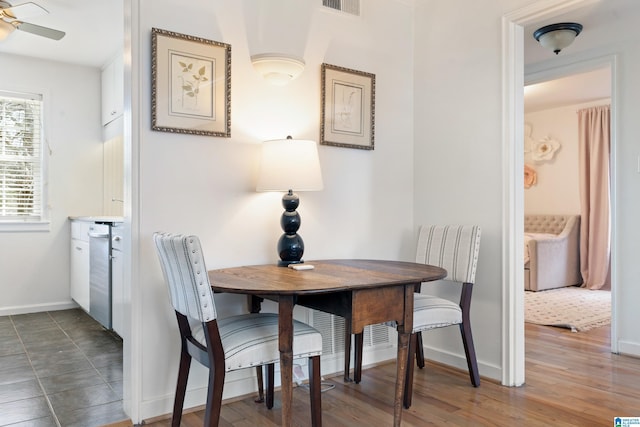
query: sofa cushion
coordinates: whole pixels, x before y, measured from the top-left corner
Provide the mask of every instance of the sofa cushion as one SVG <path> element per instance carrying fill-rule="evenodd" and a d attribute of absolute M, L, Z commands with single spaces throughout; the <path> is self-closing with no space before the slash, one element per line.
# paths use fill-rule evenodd
<path fill-rule="evenodd" d="M 560 234 L 564 229 L 570 217 L 575 215 L 550 215 L 540 214 L 538 215 L 525 215 L 524 220 L 524 229 L 525 233 L 541 233 Z"/>

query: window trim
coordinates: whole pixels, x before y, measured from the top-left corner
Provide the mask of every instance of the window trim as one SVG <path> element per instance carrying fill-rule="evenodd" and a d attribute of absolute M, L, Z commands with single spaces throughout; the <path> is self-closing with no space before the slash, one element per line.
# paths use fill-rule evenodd
<path fill-rule="evenodd" d="M 21 232 L 44 231 L 51 231 L 51 222 L 47 220 L 35 221 L 27 221 L 5 220 L 0 220 L 0 232 Z"/>
<path fill-rule="evenodd" d="M 22 94 L 28 94 L 41 97 L 41 139 L 40 143 L 41 189 L 41 213 L 39 219 L 0 218 L 0 233 L 5 232 L 32 232 L 36 231 L 47 232 L 51 231 L 51 226 L 49 200 L 49 165 L 50 151 L 49 142 L 47 137 L 48 133 L 48 122 L 47 117 L 50 117 L 50 95 L 48 90 L 43 88 L 27 87 L 14 87 L 10 86 L 0 88 L 0 93 L 7 94 L 15 93 Z"/>

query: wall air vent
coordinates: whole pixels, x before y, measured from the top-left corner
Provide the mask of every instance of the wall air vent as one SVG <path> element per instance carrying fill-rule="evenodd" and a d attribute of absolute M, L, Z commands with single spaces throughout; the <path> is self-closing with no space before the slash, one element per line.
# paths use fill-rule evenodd
<path fill-rule="evenodd" d="M 360 16 L 360 0 L 322 0 L 323 6 L 339 11 L 347 13 L 358 16 Z"/>
<path fill-rule="evenodd" d="M 312 314 L 310 321 L 311 325 L 319 331 L 323 338 L 323 345 L 322 354 L 325 356 L 340 353 L 344 353 L 345 349 L 344 343 L 345 327 L 345 322 L 343 318 L 315 310 L 311 310 Z M 384 324 L 371 325 L 366 326 L 364 332 L 364 348 L 375 347 L 379 345 L 389 345 L 391 342 L 390 328 Z"/>

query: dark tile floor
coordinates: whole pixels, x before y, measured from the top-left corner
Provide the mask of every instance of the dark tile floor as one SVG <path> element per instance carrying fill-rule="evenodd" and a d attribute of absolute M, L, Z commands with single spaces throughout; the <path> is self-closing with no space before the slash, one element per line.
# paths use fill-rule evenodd
<path fill-rule="evenodd" d="M 115 334 L 106 330 L 83 311 L 79 309 L 6 316 L 0 316 L 0 426 L 25 427 L 85 427 L 100 426 L 128 418 L 122 408 L 122 340 Z"/>

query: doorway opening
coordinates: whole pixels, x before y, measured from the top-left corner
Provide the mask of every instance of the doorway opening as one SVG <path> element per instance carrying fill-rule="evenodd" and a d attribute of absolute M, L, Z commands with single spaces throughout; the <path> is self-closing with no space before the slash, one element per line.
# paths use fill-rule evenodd
<path fill-rule="evenodd" d="M 503 249 L 504 260 L 503 283 L 503 346 L 502 350 L 503 370 L 502 384 L 510 386 L 519 386 L 525 383 L 524 302 L 523 246 L 524 186 L 523 178 L 524 162 L 524 145 L 523 141 L 524 107 L 523 93 L 525 70 L 525 37 L 531 37 L 523 32 L 527 25 L 534 25 L 546 19 L 558 19 L 593 3 L 588 0 L 568 1 L 559 0 L 554 2 L 540 2 L 503 15 L 503 130 L 503 151 L 505 184 L 503 190 Z M 567 75 L 578 68 L 582 70 L 589 66 L 609 64 L 612 71 L 612 87 L 616 88 L 616 55 L 603 56 L 601 52 L 590 55 L 576 55 L 573 63 L 560 59 L 538 62 L 535 67 L 527 65 L 527 82 L 542 81 L 558 75 L 561 65 L 563 74 Z M 615 158 L 616 144 L 615 93 L 612 93 L 612 111 L 611 158 Z M 617 353 L 616 324 L 614 314 L 611 324 L 611 351 Z M 616 218 L 616 205 L 615 192 L 611 193 L 611 217 Z M 615 314 L 615 269 L 612 273 L 612 306 Z M 612 161 L 612 177 L 611 188 L 615 190 L 615 167 Z M 615 265 L 616 253 L 612 245 L 611 265 Z M 612 226 L 612 239 L 615 243 L 615 222 Z"/>
<path fill-rule="evenodd" d="M 612 64 L 590 64 L 580 70 L 572 69 L 569 74 L 561 68 L 548 71 L 543 80 L 525 74 L 524 107 L 524 151 L 525 179 L 524 202 L 525 322 L 568 328 L 575 332 L 581 332 L 611 324 L 611 307 L 610 278 L 607 274 L 611 236 L 607 232 L 611 222 L 611 211 L 608 197 L 592 198 L 584 194 L 590 188 L 608 188 L 612 172 L 609 167 L 608 156 L 601 162 L 602 174 L 592 177 L 584 171 L 591 170 L 584 165 L 587 151 L 579 146 L 586 143 L 580 135 L 580 117 L 599 109 L 607 113 L 612 102 Z M 597 248 L 591 248 L 584 236 L 603 230 L 602 241 L 607 243 L 602 257 L 591 257 L 588 253 L 597 253 Z M 603 213 L 603 225 L 592 232 L 590 216 L 595 212 Z M 568 221 L 559 234 L 553 229 L 559 221 Z M 607 148 L 611 134 L 607 134 L 606 143 Z"/>

